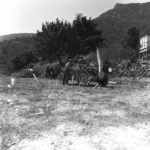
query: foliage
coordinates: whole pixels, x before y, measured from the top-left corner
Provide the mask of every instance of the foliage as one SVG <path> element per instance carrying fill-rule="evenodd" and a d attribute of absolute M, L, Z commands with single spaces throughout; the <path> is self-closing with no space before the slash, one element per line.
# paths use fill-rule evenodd
<path fill-rule="evenodd" d="M 15 56 L 20 54 L 26 51 L 31 51 L 35 50 L 35 42 L 33 36 L 31 37 L 32 36 L 28 36 L 26 37 L 21 37 L 9 40 L 4 40 L 4 41 L 0 43 L 0 52 L 3 59 L 3 63 L 7 63 L 9 59 L 10 60 L 12 57 L 16 57 Z M 2 59 L 1 60 L 2 62 Z"/>
<path fill-rule="evenodd" d="M 97 24 L 90 18 L 89 19 L 85 16 L 81 15 L 83 14 L 78 14 L 74 20 L 73 23 L 73 28 L 72 26 L 74 33 L 75 31 L 76 42 L 78 43 L 77 45 L 77 49 L 75 49 L 79 51 L 75 51 L 77 55 L 78 54 L 88 54 L 89 52 L 94 50 L 95 51 L 97 45 L 103 41 L 102 37 L 101 36 L 102 32 L 97 30 L 96 28 Z"/>
<path fill-rule="evenodd" d="M 60 62 L 60 64 L 62 64 L 61 55 L 65 54 L 68 50 L 67 48 L 68 42 L 68 38 L 70 33 L 71 25 L 71 24 L 67 22 L 61 21 L 58 19 L 56 19 L 56 22 L 47 22 L 42 24 L 42 31 L 37 31 L 35 38 L 36 40 L 36 46 L 38 49 L 39 54 L 43 57 L 41 58 L 45 60 L 50 60 L 52 61 L 56 59 L 57 57 Z"/>
<path fill-rule="evenodd" d="M 140 45 L 139 40 L 139 31 L 136 27 L 132 27 L 134 28 L 129 29 L 127 33 L 126 42 L 126 46 L 136 50 L 139 48 L 139 43 Z"/>
<path fill-rule="evenodd" d="M 44 24 L 42 24 L 42 31 L 37 31 L 35 38 L 36 40 L 36 45 L 38 49 L 38 51 L 40 55 L 45 61 L 45 59 L 53 61 L 55 59 L 59 60 L 60 64 L 64 64 L 61 57 L 65 55 L 69 56 L 67 57 L 72 57 L 78 54 L 87 54 L 90 50 L 94 49 L 95 51 L 95 46 L 100 42 L 102 42 L 101 33 L 101 31 L 97 31 L 96 29 L 96 25 L 93 20 L 90 19 L 92 18 L 87 19 L 87 17 L 80 14 L 78 14 L 74 20 L 72 24 L 68 22 L 64 21 L 61 21 L 57 18 L 55 22 L 47 22 Z"/>
<path fill-rule="evenodd" d="M 149 23 L 150 17 L 149 13 L 150 9 L 150 3 L 136 4 L 118 4 L 112 9 L 104 13 L 98 17 L 94 19 L 88 18 L 80 14 L 77 15 L 75 19 L 71 23 L 57 19 L 53 22 L 49 22 L 43 23 L 41 31 L 37 31 L 35 38 L 36 40 L 36 48 L 35 46 L 35 42 L 32 36 L 12 39 L 12 37 L 6 38 L 12 40 L 0 42 L 0 63 L 6 63 L 11 61 L 8 61 L 17 55 L 25 51 L 31 50 L 38 49 L 39 55 L 44 60 L 48 61 L 59 60 L 62 64 L 68 57 L 72 57 L 77 54 L 87 54 L 90 50 L 95 50 L 94 46 L 97 38 L 101 41 L 100 37 L 103 37 L 105 39 L 103 43 L 103 50 L 102 48 L 104 58 L 114 61 L 120 61 L 120 59 L 128 58 L 132 59 L 132 56 L 138 54 L 134 52 L 134 46 L 124 47 L 124 37 L 128 36 L 127 32 L 134 27 L 140 31 L 139 37 L 149 33 L 150 29 Z"/>
<path fill-rule="evenodd" d="M 150 21 L 150 3 L 145 3 L 139 4 L 141 3 L 135 4 L 137 3 L 133 3 L 131 4 L 116 4 L 114 8 L 104 13 L 98 17 L 94 20 L 97 24 L 97 29 L 103 31 L 103 36 L 105 40 L 104 42 L 105 46 L 106 47 L 111 50 L 110 51 L 109 54 L 113 53 L 113 52 L 117 54 L 110 57 L 115 60 L 119 59 L 121 55 L 120 56 L 118 55 L 122 53 L 122 48 L 118 48 L 122 46 L 123 47 L 122 43 L 124 38 L 127 34 L 128 30 L 134 27 L 140 31 L 140 36 L 142 36 L 149 33 L 150 31 L 150 25 L 149 27 Z M 111 48 L 114 47 L 113 49 Z"/>
<path fill-rule="evenodd" d="M 122 52 L 122 58 L 127 59 L 129 59 L 133 60 L 137 58 L 139 53 L 140 38 L 139 37 L 140 32 L 139 31 L 137 28 L 133 27 L 134 28 L 129 29 L 125 38 L 124 48 Z"/>
<path fill-rule="evenodd" d="M 9 72 L 10 71 L 16 71 L 23 68 L 24 67 L 31 62 L 33 62 L 37 60 L 36 55 L 34 51 L 35 49 L 35 45 L 34 38 L 31 36 L 27 36 L 25 37 L 20 37 L 9 40 L 4 40 L 2 43 L 1 41 L 0 46 L 1 59 L 0 63 L 4 65 L 5 65 Z"/>
<path fill-rule="evenodd" d="M 20 69 L 26 66 L 24 65 L 21 67 L 22 63 L 24 64 L 26 64 L 22 62 L 27 60 L 27 56 L 29 59 L 30 56 L 29 55 L 33 56 L 34 54 L 34 59 L 36 54 L 34 50 L 35 50 L 35 41 L 33 37 L 34 36 L 22 36 L 22 38 L 20 34 L 20 37 L 13 38 L 9 40 L 5 40 L 1 42 L 0 43 L 0 62 L 1 68 L 5 68 L 5 72 L 8 72 L 6 73 Z M 28 62 L 26 62 L 27 63 L 31 60 L 31 57 L 30 60 L 28 60 Z M 25 55 L 27 55 L 26 56 L 22 56 Z M 20 58 L 20 63 L 19 61 Z M 22 59 L 24 60 L 21 60 Z M 20 64 L 17 64 L 18 63 Z"/>
<path fill-rule="evenodd" d="M 11 65 L 9 67 L 10 71 L 17 71 L 25 67 L 30 63 L 32 62 L 36 62 L 38 60 L 34 53 L 32 51 L 28 51 L 21 54 L 16 56 L 17 57 L 12 58 L 11 63 Z"/>

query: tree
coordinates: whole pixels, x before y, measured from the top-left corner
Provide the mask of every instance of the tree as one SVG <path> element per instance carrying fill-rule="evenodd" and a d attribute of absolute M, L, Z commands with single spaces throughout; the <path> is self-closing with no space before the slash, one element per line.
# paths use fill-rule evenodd
<path fill-rule="evenodd" d="M 37 31 L 35 38 L 36 40 L 36 45 L 38 49 L 39 53 L 45 61 L 46 60 L 52 60 L 52 61 L 57 58 L 58 59 L 60 64 L 62 65 L 63 63 L 61 57 L 61 56 L 66 54 L 67 52 L 68 54 L 68 46 L 67 48 L 69 36 L 71 29 L 71 24 L 65 21 L 66 22 L 58 20 L 57 18 L 55 22 L 47 22 L 44 24 L 42 24 L 42 31 Z"/>
<path fill-rule="evenodd" d="M 131 60 L 135 60 L 138 56 L 139 52 L 139 44 L 140 46 L 139 38 L 140 40 L 139 34 L 140 34 L 139 30 L 135 27 L 132 28 L 127 31 L 127 35 L 125 39 L 124 49 L 122 54 L 125 55 L 122 57 L 126 58 L 127 57 L 131 59 Z"/>
<path fill-rule="evenodd" d="M 63 64 L 62 57 L 62 56 L 73 57 L 78 54 L 86 54 L 91 50 L 95 50 L 96 45 L 100 42 L 102 42 L 101 33 L 101 31 L 97 31 L 96 29 L 96 25 L 93 20 L 90 19 L 92 18 L 87 19 L 87 17 L 80 14 L 78 14 L 72 23 L 72 24 L 68 22 L 64 21 L 61 21 L 57 18 L 55 22 L 47 22 L 42 24 L 42 30 L 37 32 L 35 36 L 36 41 L 36 45 L 38 49 L 39 54 L 41 55 L 44 60 L 49 60 L 54 61 L 52 60 L 57 59 L 61 65 Z"/>
<path fill-rule="evenodd" d="M 129 29 L 127 33 L 127 38 L 126 43 L 127 41 L 127 46 L 133 49 L 137 50 L 139 47 L 139 33 L 140 33 L 138 29 L 135 27 L 130 29 Z"/>
<path fill-rule="evenodd" d="M 29 64 L 35 62 L 39 61 L 38 60 L 36 56 L 33 51 L 28 51 L 24 52 L 20 53 L 22 54 L 17 55 L 13 58 L 11 59 L 10 64 L 8 67 L 10 70 L 8 71 L 17 71 L 25 67 Z"/>
<path fill-rule="evenodd" d="M 101 36 L 102 32 L 97 30 L 96 28 L 97 24 L 90 18 L 89 19 L 85 16 L 84 16 L 81 14 L 77 14 L 77 15 L 74 21 L 73 22 L 73 29 L 76 35 L 76 40 L 77 44 L 76 42 L 78 52 L 83 53 L 83 54 L 88 53 L 88 52 L 93 50 L 95 51 L 97 45 L 103 41 L 103 40 Z"/>
<path fill-rule="evenodd" d="M 31 52 L 35 54 L 33 55 L 36 55 L 35 46 L 35 40 L 32 35 L 28 35 L 30 36 L 21 36 L 13 39 L 7 40 L 2 41 L 0 44 L 0 49 L 1 53 L 0 58 L 1 56 L 0 63 L 2 64 L 7 68 L 5 69 L 11 68 L 12 64 L 12 59 L 13 59 L 18 56 L 19 56 L 27 52 L 28 53 L 29 51 L 29 53 Z M 10 69 L 6 71 L 11 71 L 11 69 Z"/>

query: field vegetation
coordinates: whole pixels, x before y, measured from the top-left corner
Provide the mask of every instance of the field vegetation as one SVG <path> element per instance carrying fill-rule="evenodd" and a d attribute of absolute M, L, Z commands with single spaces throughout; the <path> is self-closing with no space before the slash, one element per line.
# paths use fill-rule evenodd
<path fill-rule="evenodd" d="M 37 83 L 33 78 L 17 78 L 13 88 L 8 88 L 7 85 L 10 84 L 10 78 L 6 77 L 1 77 L 0 81 L 1 83 L 0 91 L 1 93 L 0 98 L 1 138 L 1 149 L 3 150 L 7 149 L 14 150 L 25 150 L 30 149 L 41 150 L 39 149 L 48 150 L 48 149 L 57 150 L 62 149 L 79 150 L 83 148 L 91 150 L 97 150 L 101 149 L 106 150 L 114 150 L 118 149 L 120 150 L 141 149 L 145 148 L 145 150 L 150 148 L 148 141 L 149 137 L 148 133 L 150 129 L 149 127 L 150 105 L 149 101 L 150 97 L 149 92 L 149 80 L 139 79 L 135 80 L 127 78 L 120 79 L 120 84 L 109 84 L 107 88 L 92 89 L 94 88 L 92 86 L 86 87 L 72 85 L 66 86 L 62 86 L 57 80 L 39 79 Z M 116 81 L 119 79 L 114 79 L 112 80 Z"/>
<path fill-rule="evenodd" d="M 149 134 L 150 130 L 150 96 L 149 92 L 150 88 L 149 84 L 150 80 L 147 78 L 143 78 L 143 74 L 148 67 L 141 73 L 141 67 L 138 67 L 139 41 L 140 36 L 148 30 L 143 31 L 143 25 L 136 26 L 138 23 L 132 21 L 139 20 L 138 17 L 122 20 L 122 16 L 126 15 L 122 11 L 128 12 L 125 5 L 118 4 L 114 9 L 105 13 L 100 17 L 94 20 L 78 13 L 72 23 L 66 21 L 57 19 L 51 22 L 46 22 L 41 25 L 41 29 L 34 34 L 29 34 L 29 36 L 21 36 L 14 38 L 13 34 L 9 40 L 2 40 L 0 43 L 0 74 L 3 69 L 8 71 L 10 76 L 0 76 L 0 148 L 3 150 L 42 150 L 80 150 L 82 149 L 89 150 L 149 150 L 150 146 L 149 142 L 150 138 Z M 45 79 L 46 63 L 57 64 L 60 72 L 69 58 L 75 58 L 82 54 L 88 65 L 92 63 L 97 67 L 96 54 L 96 49 L 97 45 L 101 50 L 102 63 L 106 61 L 114 68 L 124 59 L 135 74 L 127 78 L 122 76 L 133 72 L 128 71 L 123 64 L 124 71 L 119 78 L 119 73 L 110 78 L 110 82 L 106 88 L 99 88 L 95 89 L 93 85 L 87 86 L 77 86 L 72 82 L 68 85 L 62 86 L 58 80 L 50 79 Z M 38 77 L 38 79 L 32 76 L 29 67 Z M 10 83 L 14 76 L 16 79 L 14 84 Z M 138 4 L 129 5 L 129 10 Z M 131 21 L 131 25 L 127 25 L 126 20 Z M 137 66 L 135 69 L 131 66 L 133 63 Z M 136 15 L 128 15 L 129 18 Z M 138 70 L 139 76 L 135 76 Z M 114 16 L 119 17 L 114 19 Z"/>

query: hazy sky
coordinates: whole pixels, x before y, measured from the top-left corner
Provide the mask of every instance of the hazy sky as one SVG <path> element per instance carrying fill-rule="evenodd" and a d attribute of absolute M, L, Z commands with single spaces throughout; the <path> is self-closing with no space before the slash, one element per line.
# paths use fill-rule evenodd
<path fill-rule="evenodd" d="M 75 14 L 80 13 L 82 13 L 88 17 L 92 17 L 93 18 L 97 17 L 108 10 L 113 8 L 116 3 L 133 3 L 144 2 L 148 2 L 148 0 L 0 0 L 0 35 L 15 33 L 35 32 L 39 29 L 40 31 L 42 22 L 49 21 L 53 21 L 58 17 L 59 19 L 63 19 L 68 21 L 72 21 L 75 17 Z"/>

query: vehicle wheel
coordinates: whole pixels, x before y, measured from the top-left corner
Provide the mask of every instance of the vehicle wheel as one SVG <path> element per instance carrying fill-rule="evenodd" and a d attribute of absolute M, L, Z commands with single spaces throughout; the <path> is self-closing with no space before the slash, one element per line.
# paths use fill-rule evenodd
<path fill-rule="evenodd" d="M 100 85 L 103 87 L 106 87 L 108 83 L 109 80 L 108 75 L 105 74 L 103 79 L 100 81 Z"/>

